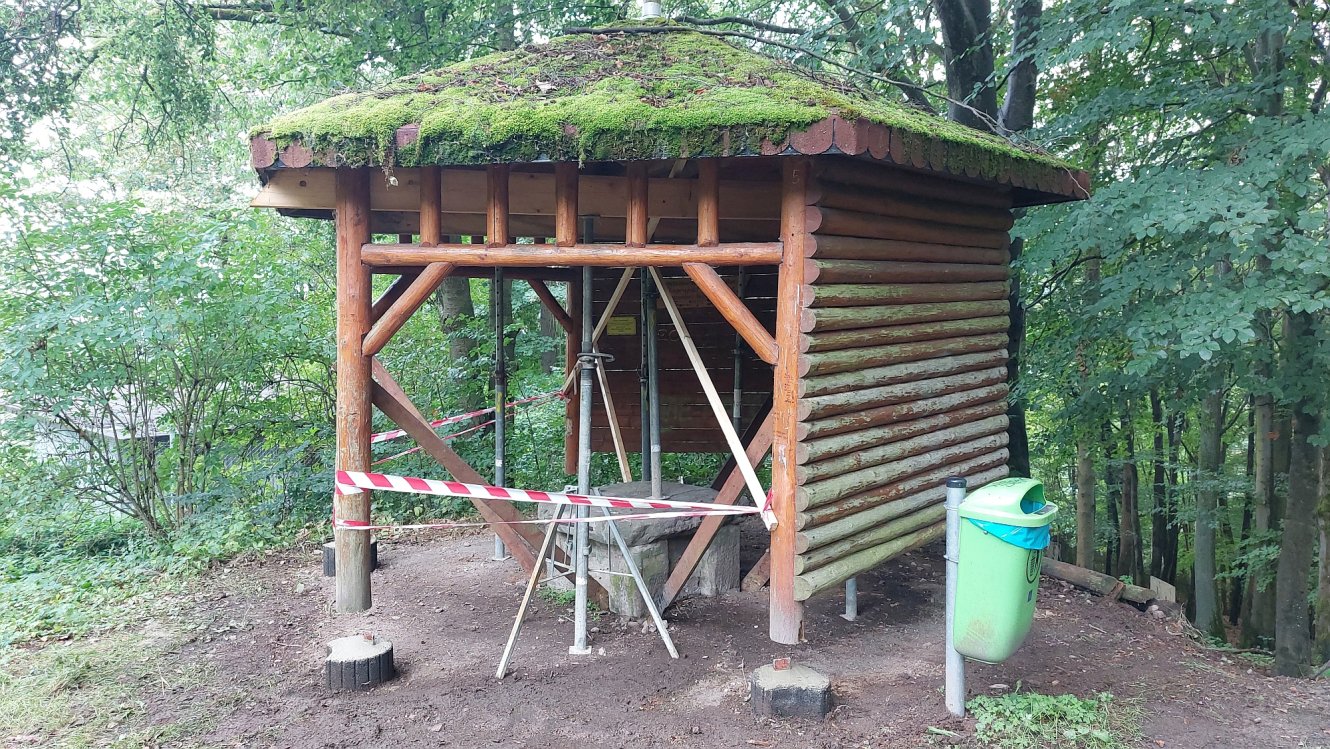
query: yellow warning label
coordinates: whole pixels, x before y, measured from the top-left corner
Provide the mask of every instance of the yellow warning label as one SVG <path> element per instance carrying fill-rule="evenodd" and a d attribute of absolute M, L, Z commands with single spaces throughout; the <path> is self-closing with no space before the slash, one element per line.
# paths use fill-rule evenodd
<path fill-rule="evenodd" d="M 615 316 L 610 318 L 606 328 L 607 335 L 635 335 L 637 332 L 637 321 L 635 317 L 629 316 Z"/>

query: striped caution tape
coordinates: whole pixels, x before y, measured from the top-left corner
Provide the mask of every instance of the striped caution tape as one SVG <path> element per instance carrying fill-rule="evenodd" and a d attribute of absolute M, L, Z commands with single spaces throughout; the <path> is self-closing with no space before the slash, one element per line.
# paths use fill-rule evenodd
<path fill-rule="evenodd" d="M 435 420 L 429 422 L 430 429 L 436 429 L 443 426 L 464 421 L 495 412 L 494 406 Z M 556 390 L 505 403 L 507 408 L 513 408 L 555 398 L 567 398 L 562 391 Z M 404 429 L 396 429 L 384 432 L 372 434 L 370 438 L 371 445 L 398 439 L 408 434 Z"/>

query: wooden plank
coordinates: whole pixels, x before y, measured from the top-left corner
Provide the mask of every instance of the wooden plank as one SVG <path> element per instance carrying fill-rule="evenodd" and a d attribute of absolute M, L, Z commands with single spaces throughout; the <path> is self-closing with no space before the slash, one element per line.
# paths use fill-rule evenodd
<path fill-rule="evenodd" d="M 774 337 L 753 315 L 745 304 L 709 265 L 697 263 L 684 263 L 683 268 L 725 319 L 743 338 L 762 361 L 774 365 L 777 357 L 777 347 Z"/>
<path fill-rule="evenodd" d="M 882 283 L 854 283 L 838 284 L 822 283 L 806 286 L 802 292 L 810 308 L 880 305 L 991 300 L 1008 299 L 1009 287 L 1007 281 L 987 282 L 966 282 L 954 284 L 934 283 L 906 284 Z"/>
<path fill-rule="evenodd" d="M 929 243 L 933 244 L 1000 249 L 1008 247 L 1009 237 L 1005 231 L 981 229 L 909 219 L 877 216 L 860 212 L 828 208 L 819 208 L 816 213 L 820 218 L 814 232 L 820 234 Z"/>
<path fill-rule="evenodd" d="M 811 422 L 803 422 L 798 426 L 802 441 L 846 433 L 881 425 L 890 424 L 1003 399 L 1008 395 L 1008 386 L 1005 381 L 971 390 L 956 392 L 938 397 L 910 401 L 864 410 L 859 412 Z"/>
<path fill-rule="evenodd" d="M 896 344 L 956 338 L 1006 332 L 1010 325 L 1009 317 L 1002 316 L 910 324 L 801 334 L 799 344 L 801 353 L 838 352 L 852 354 L 846 350 L 886 346 Z"/>
<path fill-rule="evenodd" d="M 796 493 L 798 485 L 794 459 L 798 441 L 797 384 L 800 374 L 800 362 L 797 349 L 799 320 L 802 310 L 800 291 L 806 282 L 805 244 L 808 240 L 808 184 L 812 162 L 803 158 L 789 158 L 782 161 L 781 239 L 788 252 L 781 264 L 775 337 L 778 350 L 773 389 L 773 507 L 778 523 L 771 536 L 771 582 L 769 598 L 769 636 L 774 642 L 796 645 L 802 638 L 804 608 L 796 599 L 794 566 L 796 531 Z"/>
<path fill-rule="evenodd" d="M 365 169 L 338 169 L 336 173 L 336 336 L 336 467 L 340 470 L 364 471 L 370 469 L 371 449 L 371 358 L 362 351 L 362 340 L 369 329 L 372 311 L 372 277 L 362 261 L 362 248 L 370 241 L 369 210 L 369 171 Z M 339 611 L 350 613 L 368 610 L 372 605 L 370 573 L 370 536 L 366 531 L 335 529 L 336 604 Z M 371 513 L 371 493 L 361 492 L 354 494 L 336 494 L 334 498 L 335 514 L 341 520 L 369 523 Z"/>
<path fill-rule="evenodd" d="M 889 191 L 921 198 L 929 198 L 956 203 L 1007 209 L 1012 206 L 1012 192 L 1010 187 L 965 182 L 936 175 L 924 174 L 911 170 L 883 166 L 879 163 L 858 161 L 847 158 L 820 159 L 817 168 L 817 177 L 875 191 Z"/>
<path fill-rule="evenodd" d="M 870 479 L 869 473 L 876 467 L 885 466 L 899 460 L 1000 432 L 1005 432 L 1008 426 L 1008 417 L 1003 414 L 970 421 L 958 421 L 959 417 L 953 414 L 950 419 L 938 418 L 945 426 L 908 437 L 799 466 L 797 474 L 802 486 L 811 493 L 817 491 L 820 483 L 826 481 L 836 481 L 855 474 L 863 474 L 866 480 Z"/>
<path fill-rule="evenodd" d="M 949 355 L 1006 348 L 1009 342 L 1006 332 L 981 335 L 893 344 L 857 349 L 804 354 L 800 355 L 799 370 L 801 375 L 818 376 L 933 358 Z"/>
<path fill-rule="evenodd" d="M 834 175 L 816 181 L 810 192 L 819 206 L 858 212 L 885 217 L 913 219 L 948 225 L 1006 232 L 1011 229 L 1014 221 L 1010 211 L 1005 209 L 948 202 L 934 199 L 922 199 L 896 192 L 864 190 L 861 186 L 833 181 Z"/>
<path fill-rule="evenodd" d="M 915 262 L 815 259 L 806 260 L 807 268 L 805 274 L 808 283 L 827 284 L 845 283 L 862 284 L 946 283 L 950 284 L 999 281 L 1006 281 L 1010 274 L 1009 268 L 1003 265 L 928 262 Z"/>
<path fill-rule="evenodd" d="M 393 303 L 374 324 L 365 337 L 362 346 L 364 354 L 368 356 L 376 355 L 400 329 L 448 276 L 455 266 L 450 263 L 435 263 L 428 266 Z"/>
<path fill-rule="evenodd" d="M 704 518 L 677 562 L 665 584 L 660 605 L 661 610 L 667 608 L 678 596 L 723 523 L 728 519 L 724 516 L 712 515 Z M 751 464 L 758 465 L 772 446 L 774 415 L 769 411 L 757 431 L 747 443 L 746 455 Z M 729 472 L 713 503 L 729 505 L 734 503 L 744 488 L 744 479 L 736 464 Z M 762 498 L 753 498 L 757 502 Z"/>
<path fill-rule="evenodd" d="M 944 532 L 944 523 L 939 522 L 874 547 L 855 553 L 807 573 L 797 576 L 795 580 L 795 596 L 798 601 L 806 601 L 817 593 L 837 586 L 846 580 L 886 562 L 900 555 L 941 538 Z"/>
<path fill-rule="evenodd" d="M 958 301 L 950 302 L 872 306 L 804 309 L 801 320 L 801 332 L 819 332 L 860 328 L 870 328 L 928 322 L 971 319 L 1006 315 L 1009 310 L 1009 301 L 1004 299 L 985 301 Z"/>
<path fill-rule="evenodd" d="M 842 259 L 990 264 L 1007 264 L 1010 260 L 1010 253 L 1007 249 L 977 248 L 949 245 L 821 234 L 815 235 L 813 245 L 806 249 L 807 257 L 822 259 Z"/>
<path fill-rule="evenodd" d="M 798 459 L 800 465 L 813 464 L 817 462 L 921 435 L 937 429 L 1006 414 L 1007 404 L 1002 400 L 995 400 L 987 403 L 907 421 L 836 435 L 818 440 L 801 441 Z"/>
<path fill-rule="evenodd" d="M 622 244 L 536 245 L 510 245 L 499 247 L 457 244 L 443 244 L 432 247 L 394 244 L 367 245 L 361 253 L 365 263 L 381 267 L 428 265 L 437 262 L 449 262 L 463 265 L 516 266 L 547 266 L 551 265 L 620 267 L 631 266 L 679 266 L 686 262 L 696 262 L 714 265 L 772 265 L 780 262 L 782 247 L 780 242 L 740 242 L 705 248 L 694 245 L 653 244 L 642 248 L 627 248 Z"/>
<path fill-rule="evenodd" d="M 800 396 L 804 399 L 918 380 L 999 366 L 1006 366 L 1008 355 L 1005 349 L 992 350 L 940 357 L 902 364 L 897 364 L 829 375 L 803 378 L 800 383 Z"/>
<path fill-rule="evenodd" d="M 889 405 L 918 401 L 951 393 L 976 389 L 1005 382 L 1008 373 L 1004 366 L 999 366 L 918 380 L 902 382 L 827 395 L 801 399 L 798 408 L 800 421 L 818 421 L 848 413 L 851 419 L 856 419 L 863 411 Z"/>
<path fill-rule="evenodd" d="M 830 505 L 825 505 L 800 514 L 801 550 L 848 535 L 834 529 L 812 537 L 817 541 L 803 539 L 804 533 L 811 534 L 823 527 L 853 528 L 855 524 L 838 525 L 843 520 L 859 516 L 884 518 L 895 516 L 893 506 L 920 492 L 941 492 L 941 496 L 945 494 L 945 481 L 952 476 L 963 476 L 976 488 L 991 481 L 1006 477 L 1008 473 L 1006 462 L 1009 453 L 1004 449 L 942 466 L 915 475 L 903 480 Z"/>

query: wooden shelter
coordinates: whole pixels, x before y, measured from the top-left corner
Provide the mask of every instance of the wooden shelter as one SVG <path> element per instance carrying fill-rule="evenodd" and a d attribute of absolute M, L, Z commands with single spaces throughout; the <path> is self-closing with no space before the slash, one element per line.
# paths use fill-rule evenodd
<path fill-rule="evenodd" d="M 803 600 L 942 534 L 944 482 L 949 475 L 967 476 L 972 487 L 1006 475 L 1009 239 L 1013 208 L 1084 198 L 1087 176 L 1054 160 L 685 28 L 661 23 L 644 32 L 576 34 L 410 77 L 373 91 L 343 95 L 279 118 L 255 131 L 250 150 L 264 187 L 253 205 L 293 215 L 334 220 L 337 238 L 337 463 L 342 470 L 369 469 L 372 406 L 404 429 L 457 481 L 487 482 L 438 438 L 375 356 L 448 274 L 490 275 L 496 267 L 527 281 L 568 332 L 570 368 L 577 359 L 583 308 L 605 323 L 598 350 L 609 355 L 591 424 L 593 449 L 643 445 L 643 418 L 658 411 L 660 450 L 729 452 L 736 423 L 752 465 L 772 453 L 772 507 L 778 521 L 758 576 L 770 573 L 770 637 L 785 644 L 801 639 Z M 343 611 L 370 606 L 367 533 L 337 532 L 337 600 Z M 540 538 L 530 526 L 501 524 L 519 514 L 503 502 L 476 502 L 516 559 L 530 570 Z M 666 602 L 678 593 L 723 518 L 706 519 L 667 583 Z M 656 350 L 659 398 L 643 405 L 643 344 L 657 314 L 666 318 Z M 654 268 L 695 343 L 694 357 L 639 272 L 625 276 L 624 268 Z M 733 458 L 717 481 L 720 504 L 738 501 L 746 483 Z M 336 498 L 339 517 L 369 520 L 368 493 Z M 716 403 L 691 372 L 700 358 L 732 423 L 718 424 Z M 569 406 L 568 458 L 576 458 L 577 412 Z M 370 295 L 375 273 L 397 278 L 377 300 Z M 589 306 L 578 281 L 584 266 L 595 267 Z M 548 286 L 569 281 L 566 309 Z M 396 242 L 374 242 L 373 235 L 399 235 Z M 603 314 L 618 289 L 616 311 Z"/>

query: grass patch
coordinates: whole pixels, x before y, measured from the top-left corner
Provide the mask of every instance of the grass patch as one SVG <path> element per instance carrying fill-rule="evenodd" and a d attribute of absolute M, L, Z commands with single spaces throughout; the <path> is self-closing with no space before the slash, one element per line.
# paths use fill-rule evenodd
<path fill-rule="evenodd" d="M 24 744 L 78 749 L 84 747 L 132 747 L 155 746 L 166 740 L 179 742 L 208 729 L 216 722 L 209 703 L 191 711 L 172 715 L 169 721 L 149 723 L 149 702 L 154 694 L 196 689 L 211 675 L 207 666 L 182 662 L 170 656 L 182 639 L 173 633 L 158 631 L 148 636 L 118 632 L 105 637 L 51 645 L 38 649 L 9 648 L 0 651 L 0 736 Z M 176 746 L 197 746 L 186 741 Z"/>
<path fill-rule="evenodd" d="M 1134 745 L 1139 735 L 1139 717 L 1137 709 L 1116 700 L 1110 693 L 1102 693 L 1088 700 L 1071 695 L 1049 695 L 1020 691 L 997 697 L 979 696 L 969 701 L 968 708 L 976 720 L 975 738 L 979 746 L 1010 749 L 1125 749 Z"/>

